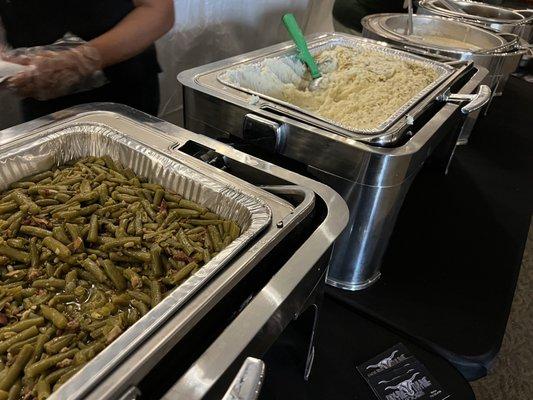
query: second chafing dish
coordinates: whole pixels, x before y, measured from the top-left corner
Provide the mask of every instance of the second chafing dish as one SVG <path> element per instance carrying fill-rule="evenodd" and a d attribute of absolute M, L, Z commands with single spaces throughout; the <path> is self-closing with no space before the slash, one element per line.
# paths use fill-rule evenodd
<path fill-rule="evenodd" d="M 486 70 L 474 67 L 472 63 L 456 62 L 450 76 L 407 110 L 385 132 L 370 134 L 354 133 L 264 98 L 254 101 L 251 94 L 223 84 L 218 79 L 219 74 L 228 69 L 266 58 L 294 54 L 295 50 L 293 43 L 287 42 L 183 72 L 177 78 L 184 87 L 184 121 L 187 128 L 209 136 L 235 142 L 237 146 L 247 146 L 246 150 L 284 166 L 302 171 L 332 187 L 343 196 L 350 209 L 349 227 L 336 242 L 328 275 L 328 284 L 351 290 L 358 290 L 369 286 L 379 278 L 381 262 L 398 213 L 411 182 L 430 156 L 439 157 L 441 166 L 446 169 L 467 113 L 478 110 L 490 100 L 490 89 L 482 83 L 486 76 Z M 325 33 L 311 36 L 308 40 L 311 49 L 329 42 L 336 43 L 350 42 L 354 46 L 382 46 L 384 51 L 399 52 L 396 48 L 385 43 L 338 33 Z M 419 57 L 402 52 L 403 57 Z M 459 96 L 449 95 L 457 91 Z"/>
<path fill-rule="evenodd" d="M 86 155 L 98 155 L 109 154 L 137 173 L 210 207 L 222 215 L 235 217 L 244 228 L 242 240 L 237 240 L 222 253 L 175 290 L 144 317 L 127 330 L 51 396 L 55 399 L 73 399 L 87 396 L 97 388 L 113 391 L 102 397 L 99 393 L 95 398 L 115 398 L 123 392 L 132 374 L 138 376 L 139 370 L 130 368 L 118 378 L 108 379 L 112 371 L 116 372 L 126 358 L 138 360 L 136 349 L 160 331 L 161 326 L 167 326 L 177 341 L 194 328 L 196 323 L 239 283 L 263 257 L 308 216 L 315 204 L 313 190 L 295 185 L 266 187 L 264 191 L 247 182 L 211 167 L 178 149 L 192 142 L 189 133 L 165 123 L 158 129 L 141 121 L 142 114 L 109 105 L 100 106 L 113 112 L 98 111 L 87 106 L 76 111 L 61 112 L 51 118 L 45 118 L 0 132 L 0 158 L 3 164 L 1 185 L 5 186 L 14 180 L 47 168 L 53 164 Z M 162 340 L 157 340 L 153 348 L 143 350 L 143 357 L 149 356 L 152 363 L 160 359 L 164 353 Z M 281 195 L 286 194 L 298 199 L 296 207 L 268 191 Z M 343 226 L 341 219 L 333 231 L 339 233 Z M 321 275 L 322 267 L 313 274 L 314 280 Z M 303 291 L 297 295 L 306 297 L 311 293 Z M 328 240 L 322 251 L 326 251 L 332 240 Z M 203 291 L 204 286 L 209 288 L 208 294 Z M 280 180 L 281 171 L 274 180 Z M 108 382 L 102 387 L 101 380 Z M 315 261 L 310 261 L 312 267 Z"/>
<path fill-rule="evenodd" d="M 401 59 L 415 61 L 437 71 L 439 76 L 436 82 L 428 87 L 394 114 L 381 126 L 373 130 L 363 131 L 351 130 L 279 100 L 229 84 L 221 75 L 226 71 L 242 65 L 251 65 L 265 58 L 273 58 L 284 57 L 294 54 L 294 46 L 290 44 L 278 45 L 211 64 L 181 73 L 178 78 L 184 85 L 192 87 L 201 87 L 203 91 L 216 93 L 234 100 L 248 108 L 257 109 L 294 119 L 295 123 L 291 123 L 293 129 L 299 127 L 298 122 L 348 138 L 384 146 L 391 146 L 404 139 L 414 121 L 427 110 L 439 95 L 445 92 L 457 80 L 471 68 L 467 63 L 454 69 L 448 65 L 402 51 L 377 41 L 336 33 L 314 35 L 308 40 L 310 51 L 315 52 L 338 45 L 351 47 L 357 49 L 368 49 Z M 465 113 L 478 109 L 488 101 L 484 94 L 472 99 L 472 103 L 464 107 Z M 225 129 L 223 125 L 230 122 L 225 118 L 221 118 L 219 129 Z M 277 145 L 282 145 L 283 138 L 279 136 Z M 256 102 L 252 96 L 259 96 L 260 100 Z M 217 113 L 216 109 L 208 112 Z"/>

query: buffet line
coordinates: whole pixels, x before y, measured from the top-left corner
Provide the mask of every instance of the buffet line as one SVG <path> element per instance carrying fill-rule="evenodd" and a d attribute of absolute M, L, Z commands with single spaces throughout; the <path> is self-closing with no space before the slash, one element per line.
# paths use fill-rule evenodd
<path fill-rule="evenodd" d="M 466 143 L 476 121 L 489 111 L 492 97 L 503 95 L 508 76 L 531 58 L 532 12 L 459 1 L 453 11 L 437 0 L 421 0 L 416 14 L 377 14 L 363 18 L 363 38 L 337 32 L 311 35 L 306 42 L 323 76 L 316 83 L 291 42 L 287 42 L 182 72 L 177 78 L 183 86 L 185 130 L 121 105 L 95 103 L 73 108 L 0 132 L 0 270 L 3 278 L 0 287 L 0 398 L 18 399 L 257 398 L 266 369 L 260 359 L 289 323 L 310 312 L 308 361 L 302 376 L 308 375 L 313 363 L 316 324 L 325 283 L 347 290 L 361 290 L 379 280 L 381 264 L 402 203 L 417 173 L 428 165 L 445 174 L 458 142 Z"/>

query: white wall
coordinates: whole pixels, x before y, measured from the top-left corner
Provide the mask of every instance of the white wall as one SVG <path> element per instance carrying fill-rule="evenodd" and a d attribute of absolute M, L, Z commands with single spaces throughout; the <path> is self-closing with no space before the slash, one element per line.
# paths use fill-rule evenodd
<path fill-rule="evenodd" d="M 177 124 L 181 115 L 182 95 L 176 77 L 179 72 L 197 66 L 288 40 L 288 36 L 281 22 L 281 16 L 287 12 L 293 12 L 306 34 L 333 30 L 331 12 L 334 0 L 175 0 L 175 27 L 157 43 L 159 60 L 164 72 L 160 75 L 161 95 L 160 116 Z M 4 91 L 0 91 L 0 129 L 19 123 L 21 119 L 17 99 Z M 3 35 L 0 31 L 0 43 Z"/>

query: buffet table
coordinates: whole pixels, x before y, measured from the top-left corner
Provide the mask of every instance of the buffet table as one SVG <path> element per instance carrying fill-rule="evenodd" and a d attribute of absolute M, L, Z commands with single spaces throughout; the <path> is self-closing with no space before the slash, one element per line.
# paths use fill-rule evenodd
<path fill-rule="evenodd" d="M 321 326 L 315 366 L 308 383 L 303 383 L 297 335 L 286 336 L 276 344 L 278 352 L 271 351 L 266 359 L 268 372 L 262 400 L 290 398 L 295 399 L 371 399 L 373 393 L 354 367 L 399 342 L 404 343 L 428 368 L 443 387 L 453 393 L 453 398 L 474 400 L 474 394 L 458 370 L 469 380 L 485 375 L 491 362 L 498 353 L 505 330 L 529 227 L 533 194 L 529 184 L 532 179 L 530 128 L 533 124 L 533 116 L 526 111 L 533 100 L 533 84 L 512 77 L 506 88 L 506 96 L 495 100 L 492 114 L 479 122 L 469 145 L 458 149 L 448 175 L 441 178 L 436 188 L 427 190 L 436 176 L 428 171 L 416 179 L 402 209 L 385 258 L 382 279 L 369 289 L 357 292 L 348 292 L 328 287 L 321 320 Z"/>

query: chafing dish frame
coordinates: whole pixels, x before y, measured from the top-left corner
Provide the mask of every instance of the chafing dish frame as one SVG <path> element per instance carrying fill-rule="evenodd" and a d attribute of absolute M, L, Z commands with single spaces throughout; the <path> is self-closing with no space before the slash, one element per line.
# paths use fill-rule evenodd
<path fill-rule="evenodd" d="M 293 48 L 292 44 L 287 42 L 189 70 L 178 75 L 179 82 L 183 85 L 184 105 L 184 122 L 187 129 L 213 137 L 228 140 L 237 139 L 264 149 L 271 154 L 296 161 L 305 166 L 312 177 L 327 184 L 343 196 L 350 208 L 349 229 L 336 241 L 326 283 L 348 290 L 361 290 L 371 285 L 379 278 L 381 262 L 399 210 L 410 184 L 429 156 L 439 147 L 442 169 L 446 170 L 463 123 L 463 117 L 457 104 L 437 102 L 436 97 L 446 94 L 450 83 L 444 84 L 428 96 L 427 101 L 417 104 L 418 112 L 429 111 L 432 117 L 417 126 L 415 112 L 414 125 L 409 125 L 404 142 L 396 143 L 399 137 L 394 133 L 388 137 L 388 148 L 378 138 L 360 137 L 356 139 L 324 129 L 293 112 L 285 113 L 274 105 L 250 104 L 249 95 L 216 82 L 216 72 L 253 58 L 264 57 Z M 468 82 L 461 82 L 457 93 L 469 95 L 479 88 L 488 73 L 484 68 L 474 68 L 472 62 L 458 65 L 458 71 L 449 80 L 468 74 Z M 476 96 L 476 109 L 490 101 L 489 91 L 483 87 L 482 101 Z M 339 36 L 338 33 L 325 33 L 310 36 L 309 41 Z M 209 84 L 205 85 L 201 78 L 210 75 Z M 439 106 L 435 111 L 426 109 L 430 104 Z"/>
<path fill-rule="evenodd" d="M 294 289 L 285 294 L 291 298 L 307 299 L 309 295 L 308 281 L 304 279 L 311 276 L 315 285 L 317 277 L 323 276 L 325 269 L 316 263 L 330 247 L 345 226 L 349 214 L 346 205 L 339 195 L 324 185 L 238 151 L 226 145 L 183 129 L 125 106 L 111 103 L 94 103 L 71 108 L 0 132 L 0 148 L 32 132 L 64 124 L 82 121 L 94 121 L 139 134 L 150 132 L 171 140 L 172 144 L 164 148 L 179 152 L 180 147 L 192 142 L 201 144 L 244 164 L 251 166 L 260 173 L 269 174 L 292 183 L 288 186 L 276 186 L 266 189 L 273 193 L 289 193 L 300 198 L 300 204 L 291 211 L 283 200 L 276 204 L 269 203 L 275 223 L 268 227 L 257 241 L 236 257 L 200 291 L 184 305 L 180 311 L 169 318 L 165 324 L 144 342 L 113 370 L 102 374 L 97 365 L 91 362 L 83 375 L 83 370 L 72 378 L 49 398 L 76 399 L 82 397 L 102 400 L 116 398 L 125 393 L 136 393 L 130 390 L 130 385 L 149 371 L 195 324 L 247 274 L 272 247 L 280 242 L 312 209 L 316 195 L 327 205 L 328 213 L 321 225 L 312 232 L 308 239 L 278 273 L 282 272 L 291 279 L 279 288 L 280 282 L 270 282 L 268 290 L 277 290 L 282 293 L 289 283 Z M 204 163 L 186 154 L 180 153 L 189 166 L 206 171 L 217 181 L 239 183 L 239 187 L 256 192 L 259 197 L 265 192 L 248 183 Z M 274 310 L 262 309 L 263 316 L 269 318 L 279 311 L 277 306 Z M 288 322 L 295 314 L 283 314 L 283 319 Z M 298 272 L 292 269 L 298 259 Z M 137 364 L 135 368 L 131 368 L 131 363 Z M 80 381 L 80 376 L 89 382 Z"/>

